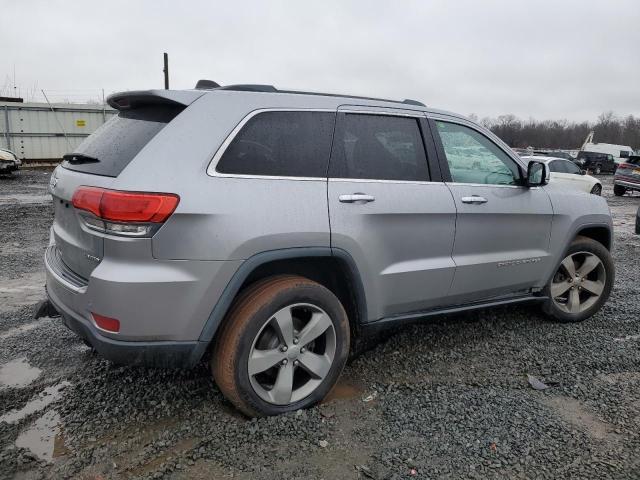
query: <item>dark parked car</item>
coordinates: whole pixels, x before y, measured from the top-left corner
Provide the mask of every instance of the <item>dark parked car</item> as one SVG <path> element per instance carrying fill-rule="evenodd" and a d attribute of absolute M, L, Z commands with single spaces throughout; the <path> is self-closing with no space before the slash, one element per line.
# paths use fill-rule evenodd
<path fill-rule="evenodd" d="M 614 173 L 617 167 L 613 155 L 609 154 L 596 152 L 580 151 L 577 156 L 575 163 L 580 166 L 581 169 L 590 171 L 596 174 L 599 174 L 603 172 Z"/>
<path fill-rule="evenodd" d="M 624 162 L 619 165 L 614 178 L 614 194 L 617 196 L 622 196 L 628 191 L 640 191 L 640 155 L 632 155 Z"/>
<path fill-rule="evenodd" d="M 636 223 L 635 230 L 636 234 L 640 234 L 640 207 L 639 207 L 637 212 L 636 219 Z"/>

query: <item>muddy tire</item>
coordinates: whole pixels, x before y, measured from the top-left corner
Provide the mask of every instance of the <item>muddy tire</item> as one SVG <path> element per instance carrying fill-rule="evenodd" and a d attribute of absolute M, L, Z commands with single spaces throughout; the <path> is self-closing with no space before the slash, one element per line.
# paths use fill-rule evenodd
<path fill-rule="evenodd" d="M 615 279 L 615 270 L 613 261 L 609 251 L 600 243 L 587 237 L 578 236 L 571 244 L 544 291 L 548 298 L 543 305 L 543 311 L 553 319 L 560 322 L 580 322 L 594 315 L 608 299 Z"/>
<path fill-rule="evenodd" d="M 217 336 L 211 360 L 211 370 L 216 383 L 227 399 L 246 415 L 252 417 L 275 415 L 312 406 L 323 399 L 330 391 L 341 374 L 349 353 L 350 329 L 346 312 L 337 297 L 322 285 L 300 276 L 276 276 L 257 282 L 241 293 L 232 306 Z"/>
<path fill-rule="evenodd" d="M 622 196 L 626 193 L 626 189 L 625 187 L 620 185 L 614 184 L 613 191 L 615 196 Z"/>

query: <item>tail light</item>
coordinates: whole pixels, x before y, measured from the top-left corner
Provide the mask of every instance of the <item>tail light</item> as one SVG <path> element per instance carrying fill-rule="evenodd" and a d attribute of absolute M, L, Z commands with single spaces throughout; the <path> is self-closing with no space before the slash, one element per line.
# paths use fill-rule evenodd
<path fill-rule="evenodd" d="M 75 192 L 72 199 L 73 206 L 77 209 L 91 213 L 93 216 L 82 216 L 85 223 L 89 228 L 117 235 L 143 237 L 152 234 L 169 218 L 176 208 L 179 202 L 179 195 L 164 193 L 132 192 L 112 190 L 95 187 L 80 186 Z"/>
<path fill-rule="evenodd" d="M 96 324 L 100 329 L 113 333 L 118 333 L 120 329 L 120 321 L 116 319 L 97 314 L 93 312 L 91 314 Z"/>
<path fill-rule="evenodd" d="M 626 163 L 620 163 L 617 168 L 620 169 L 627 169 L 634 168 L 634 165 Z"/>

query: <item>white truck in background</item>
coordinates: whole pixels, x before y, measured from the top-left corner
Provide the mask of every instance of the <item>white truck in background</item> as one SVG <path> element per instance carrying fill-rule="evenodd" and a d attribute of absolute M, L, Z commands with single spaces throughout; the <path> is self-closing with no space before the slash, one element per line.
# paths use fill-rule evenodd
<path fill-rule="evenodd" d="M 629 146 L 604 143 L 598 143 L 593 141 L 595 132 L 591 131 L 585 140 L 580 150 L 580 151 L 597 153 L 608 154 L 612 155 L 616 164 L 622 163 L 632 155 L 634 154 L 634 150 Z"/>

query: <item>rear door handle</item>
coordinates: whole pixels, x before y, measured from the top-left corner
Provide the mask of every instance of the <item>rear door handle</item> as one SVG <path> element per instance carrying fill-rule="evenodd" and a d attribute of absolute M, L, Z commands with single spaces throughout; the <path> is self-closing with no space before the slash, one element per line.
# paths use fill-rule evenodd
<path fill-rule="evenodd" d="M 342 203 L 365 203 L 372 202 L 376 199 L 373 196 L 361 193 L 354 193 L 356 194 L 340 195 L 338 200 Z"/>
<path fill-rule="evenodd" d="M 482 204 L 487 203 L 487 199 L 486 198 L 475 195 L 472 196 L 463 197 L 462 196 L 461 201 L 466 204 Z"/>

